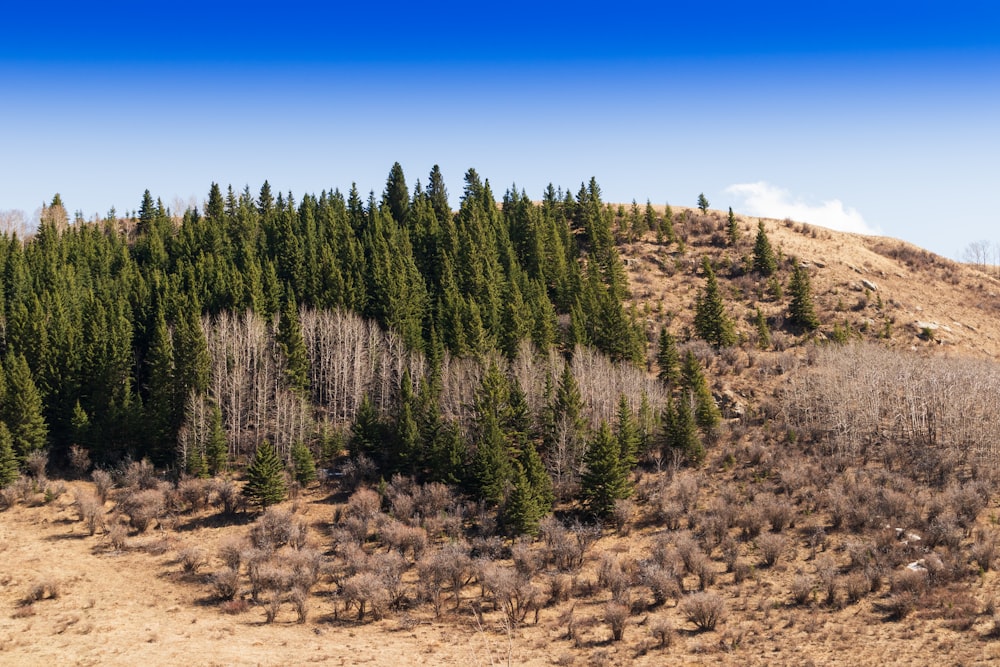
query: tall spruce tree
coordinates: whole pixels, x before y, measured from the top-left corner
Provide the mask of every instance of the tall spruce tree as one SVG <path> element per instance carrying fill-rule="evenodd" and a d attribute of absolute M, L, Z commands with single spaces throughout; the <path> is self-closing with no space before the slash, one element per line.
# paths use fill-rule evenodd
<path fill-rule="evenodd" d="M 666 327 L 661 327 L 658 343 L 657 362 L 659 368 L 657 377 L 662 382 L 666 384 L 676 384 L 680 379 L 680 362 L 679 355 L 674 337 L 667 331 Z"/>
<path fill-rule="evenodd" d="M 10 432 L 5 423 L 0 422 L 0 488 L 4 488 L 9 485 L 18 478 L 19 474 L 18 460 L 13 447 L 13 440 Z"/>
<path fill-rule="evenodd" d="M 47 446 L 48 429 L 43 413 L 43 401 L 34 381 L 26 359 L 19 353 L 7 359 L 6 370 L 6 388 L 3 415 L 3 420 L 9 429 L 14 451 L 21 462 L 25 461 L 30 454 Z"/>
<path fill-rule="evenodd" d="M 705 278 L 705 286 L 696 299 L 694 323 L 697 335 L 716 347 L 728 347 L 736 344 L 736 336 L 734 326 L 726 312 L 724 304 L 713 269 L 707 255 L 702 262 L 702 267 Z"/>
<path fill-rule="evenodd" d="M 309 384 L 309 361 L 304 341 L 296 303 L 293 292 L 288 286 L 283 308 L 278 324 L 277 341 L 281 349 L 285 364 L 285 375 L 290 387 L 294 390 L 304 395 L 308 390 Z"/>
<path fill-rule="evenodd" d="M 770 276 L 776 272 L 777 268 L 777 260 L 765 230 L 763 221 L 759 221 L 757 234 L 755 240 L 753 255 L 753 267 L 754 271 L 763 276 Z"/>
<path fill-rule="evenodd" d="M 685 354 L 682 371 L 682 382 L 685 392 L 689 393 L 694 403 L 694 416 L 698 427 L 707 432 L 716 427 L 721 421 L 721 416 L 700 363 L 691 350 Z"/>
<path fill-rule="evenodd" d="M 737 220 L 731 206 L 729 207 L 727 219 L 727 235 L 730 246 L 736 246 L 739 239 L 739 228 Z"/>
<path fill-rule="evenodd" d="M 705 459 L 705 450 L 698 432 L 691 406 L 691 397 L 689 392 L 684 391 L 676 401 L 669 396 L 663 415 L 664 441 L 670 450 L 680 452 L 689 463 L 698 465 Z"/>
<path fill-rule="evenodd" d="M 806 330 L 810 331 L 819 327 L 820 322 L 815 310 L 812 299 L 810 280 L 807 270 L 792 258 L 793 272 L 789 284 L 789 290 L 791 297 L 789 309 L 789 318 L 792 323 Z"/>
<path fill-rule="evenodd" d="M 243 495 L 252 503 L 258 505 L 264 510 L 271 505 L 279 503 L 284 500 L 287 492 L 284 474 L 284 465 L 274 448 L 269 441 L 263 441 L 257 448 L 253 458 L 247 470 L 247 481 L 243 489 Z"/>
<path fill-rule="evenodd" d="M 584 459 L 585 468 L 581 478 L 580 499 L 585 509 L 601 519 L 608 517 L 613 510 L 616 502 L 631 495 L 631 488 L 627 471 L 621 460 L 621 449 L 606 422 L 602 422 L 598 430 L 589 442 Z"/>

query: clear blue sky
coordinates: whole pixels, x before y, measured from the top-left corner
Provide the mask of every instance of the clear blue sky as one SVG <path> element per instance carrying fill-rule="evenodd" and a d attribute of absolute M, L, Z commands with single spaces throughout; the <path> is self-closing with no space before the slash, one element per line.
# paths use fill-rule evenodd
<path fill-rule="evenodd" d="M 69 209 L 87 215 L 137 208 L 146 187 L 167 205 L 204 199 L 212 182 L 256 191 L 265 178 L 277 189 L 298 194 L 339 187 L 381 191 L 392 162 L 402 163 L 410 186 L 440 163 L 456 206 L 465 170 L 474 166 L 499 195 L 514 182 L 535 198 L 549 182 L 574 190 L 595 175 L 607 200 L 693 205 L 700 191 L 718 208 L 880 231 L 955 258 L 970 241 L 1000 241 L 1000 218 L 993 197 L 1000 183 L 1000 4 L 984 2 L 636 3 L 628 0 L 598 9 L 579 3 L 377 3 L 373 9 L 291 2 L 166 3 L 28 4 L 6 7 L 0 53 L 0 209 L 34 210 L 58 191 Z"/>

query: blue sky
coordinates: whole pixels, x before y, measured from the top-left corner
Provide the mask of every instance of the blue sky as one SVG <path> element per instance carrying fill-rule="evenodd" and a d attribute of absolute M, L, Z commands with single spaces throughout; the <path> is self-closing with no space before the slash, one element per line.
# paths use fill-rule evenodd
<path fill-rule="evenodd" d="M 455 206 L 469 166 L 490 180 L 498 197 L 512 182 L 536 198 L 549 182 L 571 189 L 595 175 L 607 200 L 693 205 L 700 191 L 716 206 L 750 214 L 792 218 L 900 237 L 954 258 L 973 240 L 1000 241 L 992 197 L 1000 180 L 1000 11 L 987 2 L 847 2 L 833 3 L 614 3 L 613 12 L 576 3 L 380 3 L 373 9 L 286 3 L 130 3 L 6 8 L 0 52 L 0 209 L 34 210 L 58 191 L 69 209 L 91 215 L 136 208 L 146 187 L 169 206 L 203 200 L 212 181 L 256 192 L 263 180 L 297 194 L 351 186 L 380 192 L 393 161 L 402 163 L 410 185 L 441 164 Z"/>

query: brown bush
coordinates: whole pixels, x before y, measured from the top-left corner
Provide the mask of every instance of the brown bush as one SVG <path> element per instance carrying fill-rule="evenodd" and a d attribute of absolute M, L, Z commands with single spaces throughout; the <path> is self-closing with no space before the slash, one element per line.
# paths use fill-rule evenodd
<path fill-rule="evenodd" d="M 208 556 L 203 548 L 196 546 L 192 546 L 179 550 L 177 557 L 185 573 L 195 573 L 202 567 L 208 564 Z"/>
<path fill-rule="evenodd" d="M 215 478 L 209 483 L 210 493 L 210 500 L 215 507 L 221 508 L 223 514 L 227 516 L 232 516 L 242 509 L 246 508 L 246 498 L 234 482 L 228 479 L 221 479 Z"/>
<path fill-rule="evenodd" d="M 91 478 L 95 486 L 95 492 L 102 505 L 107 501 L 111 491 L 114 487 L 114 480 L 111 474 L 105 470 L 95 469 L 91 474 Z"/>
<path fill-rule="evenodd" d="M 105 534 L 112 547 L 116 551 L 121 551 L 125 549 L 127 545 L 127 529 L 116 516 L 111 520 L 110 524 L 107 528 Z"/>
<path fill-rule="evenodd" d="M 56 599 L 60 597 L 61 591 L 61 582 L 54 578 L 49 577 L 33 582 L 28 588 L 21 601 L 21 605 L 29 605 L 35 602 L 47 599 Z"/>
<path fill-rule="evenodd" d="M 85 523 L 90 535 L 94 535 L 98 529 L 104 529 L 104 515 L 103 504 L 95 494 L 89 491 L 78 488 L 74 490 L 74 506 L 78 514 L 80 520 Z"/>
<path fill-rule="evenodd" d="M 387 610 L 390 600 L 389 594 L 381 580 L 374 574 L 370 572 L 362 572 L 350 577 L 344 582 L 340 595 L 344 599 L 347 610 L 352 606 L 356 606 L 358 610 L 358 620 L 363 621 L 368 610 L 376 621 L 381 619 Z"/>
<path fill-rule="evenodd" d="M 621 641 L 629 614 L 629 608 L 625 605 L 615 601 L 611 601 L 604 606 L 604 619 L 612 633 L 612 641 Z"/>
<path fill-rule="evenodd" d="M 986 572 L 992 569 L 992 566 L 996 558 L 998 539 L 996 533 L 979 530 L 976 534 L 975 541 L 970 550 L 970 556 L 982 572 Z"/>
<path fill-rule="evenodd" d="M 724 616 L 726 607 L 724 601 L 718 594 L 710 592 L 696 592 L 686 596 L 680 605 L 680 610 L 687 620 L 694 624 L 701 631 L 709 631 L 714 630 L 717 624 Z"/>
<path fill-rule="evenodd" d="M 243 554 L 250 545 L 245 538 L 230 537 L 221 543 L 218 550 L 218 557 L 227 567 L 238 571 L 242 562 Z"/>
<path fill-rule="evenodd" d="M 232 600 L 237 595 L 239 588 L 239 574 L 237 570 L 230 567 L 225 567 L 212 574 L 210 581 L 214 596 L 220 600 Z"/>
<path fill-rule="evenodd" d="M 68 458 L 71 470 L 75 478 L 80 479 L 84 478 L 90 470 L 92 463 L 87 449 L 74 444 L 70 448 Z"/>
<path fill-rule="evenodd" d="M 762 566 L 767 567 L 773 567 L 788 547 L 788 540 L 782 535 L 774 533 L 769 533 L 760 536 L 757 540 L 756 545 L 761 557 Z"/>
<path fill-rule="evenodd" d="M 203 509 L 208 503 L 211 490 L 211 485 L 207 480 L 196 478 L 186 478 L 179 481 L 177 487 L 178 495 L 182 503 L 191 510 L 196 511 Z"/>
<path fill-rule="evenodd" d="M 803 606 L 810 602 L 813 598 L 815 587 L 814 582 L 812 578 L 804 575 L 798 575 L 791 581 L 791 594 L 793 601 L 796 605 Z"/>
<path fill-rule="evenodd" d="M 655 605 L 664 605 L 668 599 L 678 600 L 682 594 L 680 582 L 675 572 L 664 568 L 651 560 L 642 564 L 640 570 L 642 583 L 650 588 Z"/>
<path fill-rule="evenodd" d="M 298 523 L 289 511 L 273 506 L 268 508 L 251 527 L 249 537 L 254 547 L 265 551 L 272 551 L 288 543 L 292 536 L 294 524 Z"/>
<path fill-rule="evenodd" d="M 145 532 L 152 524 L 163 516 L 165 511 L 165 500 L 163 492 L 159 488 L 147 489 L 130 492 L 119 504 L 119 509 L 128 516 L 130 525 L 139 533 Z"/>
<path fill-rule="evenodd" d="M 672 645 L 677 632 L 669 619 L 662 617 L 657 617 L 650 620 L 649 625 L 650 632 L 658 642 L 659 648 L 664 649 L 668 648 Z"/>

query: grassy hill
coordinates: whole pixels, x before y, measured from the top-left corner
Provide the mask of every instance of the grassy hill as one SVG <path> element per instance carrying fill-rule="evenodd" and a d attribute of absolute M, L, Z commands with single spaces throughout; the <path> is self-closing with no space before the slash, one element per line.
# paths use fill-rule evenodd
<path fill-rule="evenodd" d="M 91 480 L 51 481 L 38 471 L 3 492 L 8 509 L 0 515 L 0 663 L 23 664 L 70 660 L 86 664 L 162 664 L 194 659 L 195 664 L 526 664 L 533 665 L 784 664 L 874 664 L 989 663 L 1000 658 L 996 455 L 999 333 L 995 315 L 1000 282 L 981 272 L 896 240 L 840 233 L 789 221 L 762 221 L 780 260 L 775 282 L 745 271 L 759 220 L 739 217 L 739 242 L 728 246 L 725 213 L 674 208 L 674 228 L 684 247 L 657 243 L 652 234 L 620 245 L 635 306 L 652 341 L 664 325 L 702 362 L 725 420 L 707 439 L 706 462 L 693 468 L 670 456 L 648 457 L 633 480 L 635 491 L 603 529 L 579 524 L 572 504 L 560 504 L 537 538 L 512 542 L 494 534 L 482 508 L 439 485 L 417 486 L 400 477 L 369 489 L 348 472 L 308 486 L 267 515 L 241 509 L 233 494 L 243 480 L 166 482 L 137 464 L 118 470 L 106 499 Z M 741 343 L 719 351 L 693 338 L 693 303 L 704 282 L 700 266 L 709 256 Z M 791 257 L 807 269 L 821 327 L 808 334 L 786 325 Z M 753 318 L 759 306 L 768 323 L 772 344 L 761 347 Z"/>

